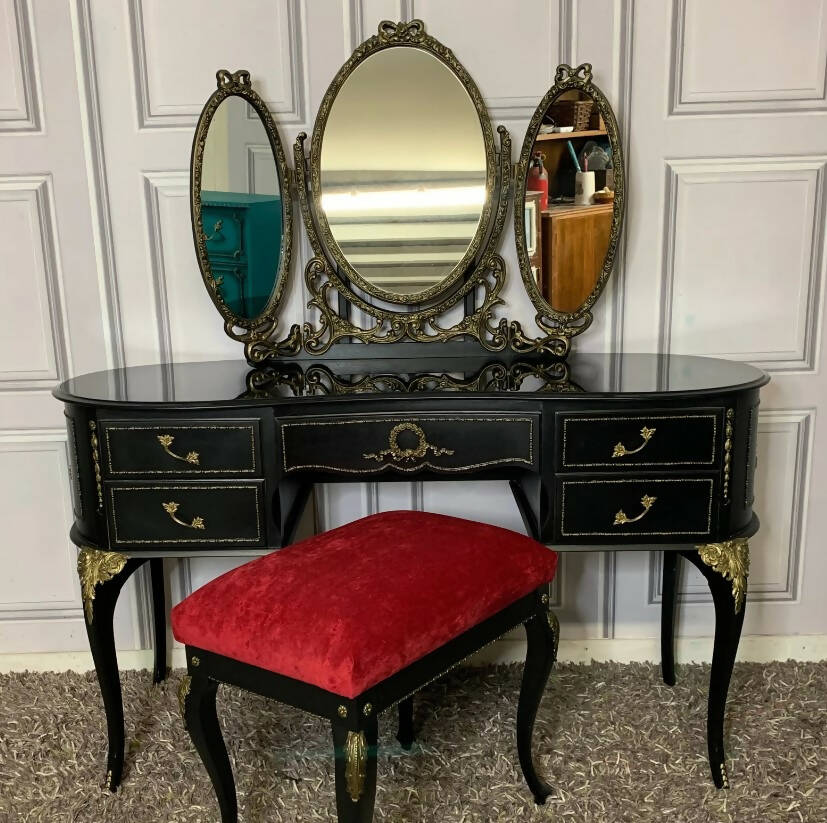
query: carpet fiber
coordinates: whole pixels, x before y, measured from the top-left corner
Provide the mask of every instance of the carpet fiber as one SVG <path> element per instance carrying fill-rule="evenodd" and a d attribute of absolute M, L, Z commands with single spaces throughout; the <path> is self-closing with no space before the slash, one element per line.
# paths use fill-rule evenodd
<path fill-rule="evenodd" d="M 827 822 L 827 663 L 739 664 L 731 687 L 727 731 L 732 789 L 718 792 L 712 785 L 706 760 L 705 701 L 708 666 L 680 666 L 676 688 L 663 686 L 656 666 L 607 664 L 556 666 L 535 729 L 535 752 L 543 771 L 557 789 L 545 807 L 535 807 L 517 765 L 514 732 L 520 666 L 459 670 L 425 689 L 414 705 L 418 741 L 408 754 L 395 742 L 395 713 L 381 715 L 378 787 L 375 820 L 462 823 L 473 821 L 606 821 L 743 821 L 767 823 L 781 821 Z M 0 821 L 137 822 L 219 820 L 208 778 L 180 722 L 176 693 L 181 671 L 160 687 L 151 687 L 148 672 L 123 673 L 128 741 L 124 783 L 116 796 L 101 790 L 105 758 L 105 723 L 94 674 L 20 674 L 0 675 Z M 325 721 L 235 689 L 220 687 L 219 711 L 235 770 L 241 821 L 335 821 L 331 738 Z"/>

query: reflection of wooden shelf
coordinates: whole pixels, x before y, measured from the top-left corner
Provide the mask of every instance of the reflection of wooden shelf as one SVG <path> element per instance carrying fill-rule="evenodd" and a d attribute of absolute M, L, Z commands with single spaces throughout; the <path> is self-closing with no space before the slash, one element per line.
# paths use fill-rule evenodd
<path fill-rule="evenodd" d="M 589 130 L 561 133 L 539 134 L 536 139 L 536 142 L 552 140 L 569 139 L 592 137 L 607 136 L 606 130 L 600 129 Z"/>

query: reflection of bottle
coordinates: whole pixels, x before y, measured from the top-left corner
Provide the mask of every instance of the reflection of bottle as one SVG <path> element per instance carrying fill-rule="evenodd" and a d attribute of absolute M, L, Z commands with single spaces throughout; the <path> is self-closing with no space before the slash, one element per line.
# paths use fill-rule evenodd
<path fill-rule="evenodd" d="M 540 207 L 542 211 L 548 208 L 548 175 L 543 163 L 545 156 L 541 151 L 535 151 L 532 157 L 530 165 L 527 174 L 526 189 L 533 191 L 541 191 Z"/>

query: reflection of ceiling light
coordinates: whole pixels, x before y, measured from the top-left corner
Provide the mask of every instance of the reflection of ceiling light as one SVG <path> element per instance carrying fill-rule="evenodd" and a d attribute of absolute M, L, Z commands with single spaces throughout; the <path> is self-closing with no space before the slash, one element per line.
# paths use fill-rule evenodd
<path fill-rule="evenodd" d="M 322 206 L 326 213 L 339 213 L 353 211 L 362 211 L 382 209 L 421 209 L 442 206 L 481 206 L 485 200 L 485 189 L 482 185 L 459 187 L 422 189 L 407 189 L 329 194 L 322 195 Z"/>

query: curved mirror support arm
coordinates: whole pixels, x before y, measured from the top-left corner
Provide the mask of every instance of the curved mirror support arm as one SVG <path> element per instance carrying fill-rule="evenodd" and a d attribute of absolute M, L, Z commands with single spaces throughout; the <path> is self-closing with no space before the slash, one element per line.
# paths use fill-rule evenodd
<path fill-rule="evenodd" d="M 585 331 L 593 323 L 592 307 L 600 296 L 613 269 L 625 208 L 625 172 L 620 134 L 614 112 L 601 90 L 593 83 L 592 66 L 586 62 L 575 68 L 562 63 L 555 73 L 555 83 L 541 101 L 528 126 L 515 174 L 514 225 L 517 253 L 523 282 L 536 310 L 535 322 L 541 333 L 536 337 L 513 321 L 509 326 L 509 346 L 520 353 L 538 352 L 566 357 L 573 337 Z"/>
<path fill-rule="evenodd" d="M 473 269 L 455 289 L 429 306 L 403 311 L 396 311 L 373 304 L 356 292 L 327 257 L 316 227 L 307 184 L 308 169 L 304 146 L 307 134 L 299 133 L 295 143 L 296 182 L 302 215 L 314 254 L 305 267 L 305 280 L 310 296 L 309 307 L 318 312 L 318 323 L 305 322 L 303 333 L 304 349 L 311 354 L 324 354 L 337 342 L 391 343 L 406 340 L 417 342 L 445 342 L 460 338 L 475 338 L 489 351 L 501 351 L 508 343 L 508 321 L 495 321 L 494 309 L 505 302 L 499 296 L 505 282 L 505 263 L 497 251 L 508 210 L 508 187 L 500 182 L 508 180 L 511 167 L 511 139 L 505 127 L 499 126 L 500 148 L 496 153 L 497 167 L 495 191 L 497 196 L 493 222 L 484 247 L 479 254 Z M 473 301 L 475 307 L 458 322 L 447 326 L 440 324 L 440 316 L 457 305 Z M 342 302 L 359 310 L 369 321 L 359 327 L 339 310 Z"/>

